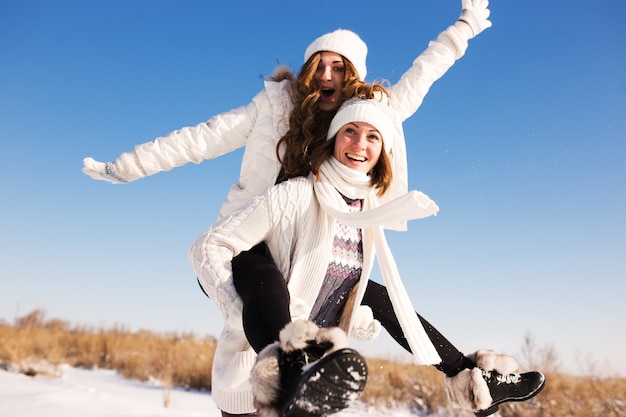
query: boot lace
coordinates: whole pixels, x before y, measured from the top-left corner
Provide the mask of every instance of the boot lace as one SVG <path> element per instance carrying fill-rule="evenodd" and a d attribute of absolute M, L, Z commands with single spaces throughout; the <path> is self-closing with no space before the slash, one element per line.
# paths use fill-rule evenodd
<path fill-rule="evenodd" d="M 494 379 L 499 384 L 516 384 L 521 382 L 521 374 L 511 374 L 503 375 L 496 371 L 489 371 L 483 370 L 483 375 L 486 380 Z"/>

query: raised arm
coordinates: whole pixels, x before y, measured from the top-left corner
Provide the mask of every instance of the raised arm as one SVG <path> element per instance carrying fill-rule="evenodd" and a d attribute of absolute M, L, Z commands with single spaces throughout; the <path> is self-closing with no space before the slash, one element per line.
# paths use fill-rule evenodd
<path fill-rule="evenodd" d="M 488 0 L 462 0 L 462 7 L 461 14 L 456 22 L 445 30 L 434 40 L 429 43 L 428 48 L 415 59 L 411 68 L 403 74 L 399 81 L 391 87 L 392 98 L 391 103 L 398 113 L 403 121 L 407 119 L 416 112 L 433 83 L 444 75 L 457 59 L 463 56 L 468 46 L 468 41 L 492 25 L 488 18 L 490 13 L 488 7 Z"/>

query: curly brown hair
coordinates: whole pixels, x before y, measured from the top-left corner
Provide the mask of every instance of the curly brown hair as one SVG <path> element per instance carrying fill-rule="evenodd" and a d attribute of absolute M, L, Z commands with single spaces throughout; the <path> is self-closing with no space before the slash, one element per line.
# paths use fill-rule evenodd
<path fill-rule="evenodd" d="M 321 92 L 315 74 L 321 59 L 321 52 L 316 52 L 301 68 L 299 74 L 293 82 L 292 93 L 293 109 L 289 115 L 289 128 L 285 135 L 279 140 L 276 150 L 277 157 L 282 166 L 277 182 L 283 181 L 290 178 L 307 175 L 311 172 L 310 155 L 318 148 L 326 143 L 326 137 L 330 123 L 337 111 L 320 111 L 318 102 Z M 358 74 L 351 62 L 345 58 L 343 58 L 345 68 L 341 94 L 342 101 L 357 96 L 367 96 L 373 92 L 370 85 L 359 79 Z M 376 90 L 380 89 L 386 93 L 383 87 L 377 84 Z"/>

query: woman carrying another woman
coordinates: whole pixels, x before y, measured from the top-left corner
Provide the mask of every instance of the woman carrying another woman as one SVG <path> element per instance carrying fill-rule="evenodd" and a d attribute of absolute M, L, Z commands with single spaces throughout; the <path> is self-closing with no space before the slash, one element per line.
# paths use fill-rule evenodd
<path fill-rule="evenodd" d="M 438 211 L 436 204 L 423 194 L 414 191 L 385 202 L 384 198 L 397 180 L 393 155 L 401 139 L 398 116 L 389 105 L 385 90 L 379 86 L 360 88 L 361 96 L 346 101 L 333 118 L 320 146 L 310 152 L 310 174 L 289 179 L 270 188 L 268 192 L 252 199 L 242 208 L 220 220 L 197 239 L 189 252 L 190 259 L 203 289 L 218 306 L 226 321 L 219 339 L 213 367 L 213 398 L 225 415 L 240 414 L 278 415 L 291 399 L 285 393 L 303 378 L 303 366 L 341 348 L 345 344 L 337 328 L 361 340 L 374 338 L 380 329 L 371 312 L 386 303 L 393 317 L 392 335 L 423 365 L 434 365 L 446 373 L 447 387 L 454 402 L 481 415 L 494 414 L 500 402 L 525 400 L 537 394 L 544 385 L 542 373 L 513 374 L 514 359 L 482 351 L 469 358 L 463 355 L 415 312 L 403 286 L 383 233 L 384 225 L 430 216 Z M 252 248 L 264 241 L 277 271 L 245 280 L 233 279 L 234 261 L 239 254 Z M 376 253 L 386 286 L 384 300 L 373 300 L 374 308 L 364 304 L 368 288 L 374 285 L 369 279 Z"/>

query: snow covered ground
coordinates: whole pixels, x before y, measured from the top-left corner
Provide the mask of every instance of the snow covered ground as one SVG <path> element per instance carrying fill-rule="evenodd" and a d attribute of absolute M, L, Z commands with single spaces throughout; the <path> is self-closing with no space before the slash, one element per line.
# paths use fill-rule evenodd
<path fill-rule="evenodd" d="M 58 369 L 60 376 L 55 378 L 38 375 L 34 377 L 0 370 L 0 416 L 5 417 L 201 417 L 221 417 L 220 413 L 214 404 L 209 393 L 190 392 L 173 388 L 169 394 L 170 406 L 165 408 L 163 399 L 167 397 L 166 390 L 158 383 L 146 383 L 125 379 L 112 370 L 84 370 L 62 365 Z M 416 416 L 409 411 L 361 409 L 349 409 L 337 414 L 336 417 L 348 417 L 360 415 L 394 417 Z"/>

